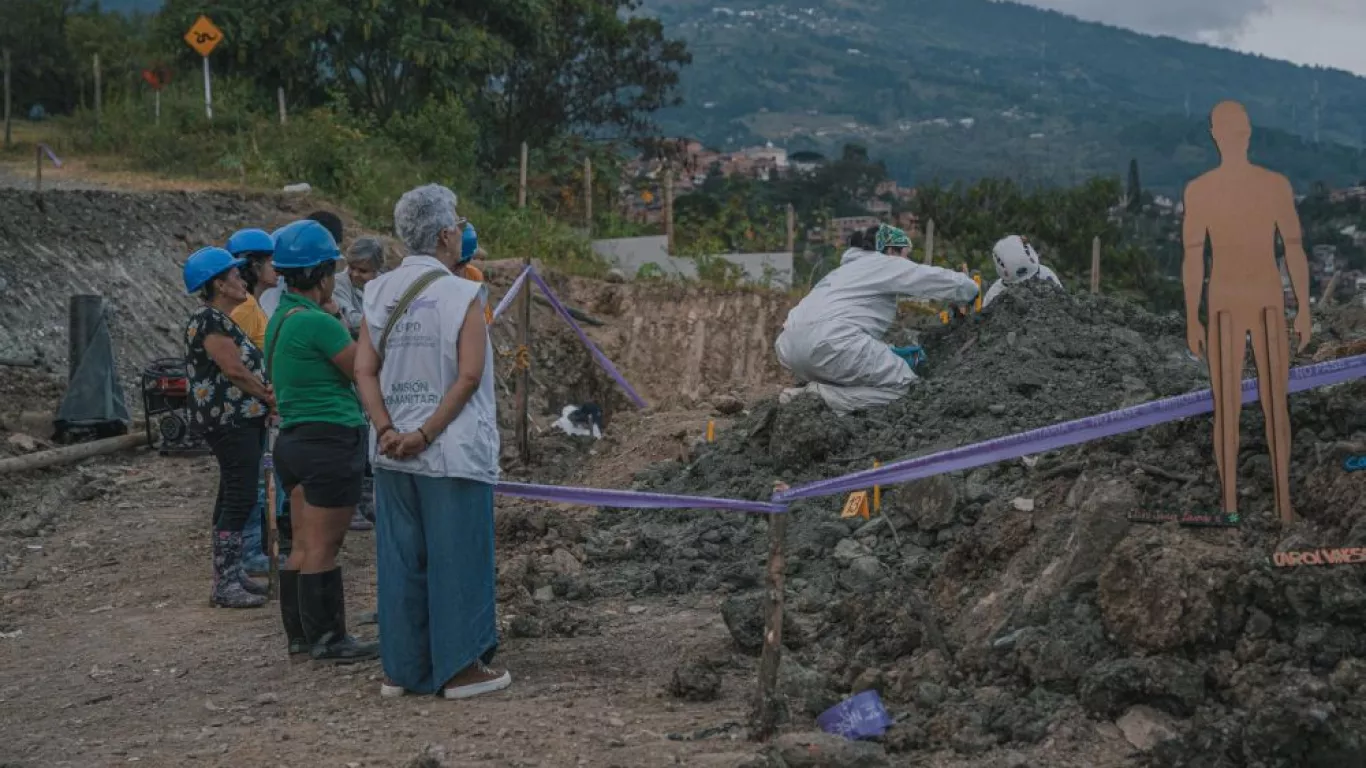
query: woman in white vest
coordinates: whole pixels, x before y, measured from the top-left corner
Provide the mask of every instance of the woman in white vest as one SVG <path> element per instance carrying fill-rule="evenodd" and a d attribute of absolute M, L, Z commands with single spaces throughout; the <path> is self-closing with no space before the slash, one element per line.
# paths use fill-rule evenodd
<path fill-rule="evenodd" d="M 438 185 L 426 185 L 404 194 L 394 209 L 395 232 L 412 254 L 395 270 L 376 278 L 364 291 L 364 317 L 356 362 L 356 381 L 372 426 L 371 451 L 375 477 L 381 655 L 386 676 L 381 695 L 434 694 L 460 699 L 507 688 L 512 676 L 488 666 L 497 648 L 493 491 L 499 475 L 499 443 L 495 407 L 494 358 L 483 313 L 488 299 L 483 285 L 454 276 L 451 270 L 461 260 L 463 222 L 456 213 L 456 194 Z"/>

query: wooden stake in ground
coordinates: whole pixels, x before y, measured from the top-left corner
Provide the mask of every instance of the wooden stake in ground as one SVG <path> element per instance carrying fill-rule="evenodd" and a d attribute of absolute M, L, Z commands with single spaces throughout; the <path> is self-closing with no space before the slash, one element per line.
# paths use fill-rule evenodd
<path fill-rule="evenodd" d="M 1321 307 L 1326 307 L 1331 305 L 1335 302 L 1333 298 L 1336 288 L 1343 271 L 1336 271 L 1333 275 L 1325 287 L 1319 303 Z"/>
<path fill-rule="evenodd" d="M 788 253 L 795 253 L 795 210 L 793 205 L 789 203 L 786 207 L 786 249 Z"/>
<path fill-rule="evenodd" d="M 519 180 L 518 203 L 518 208 L 525 208 L 527 203 L 527 186 L 528 164 L 528 146 L 524 141 L 520 148 L 520 163 Z"/>
<path fill-rule="evenodd" d="M 769 517 L 770 549 L 767 570 L 765 610 L 765 626 L 757 692 L 751 723 L 751 739 L 765 742 L 776 730 L 778 717 L 783 705 L 777 690 L 777 681 L 781 658 L 784 599 L 785 542 L 789 514 L 781 513 Z"/>
<path fill-rule="evenodd" d="M 282 86 L 277 88 L 277 101 L 279 121 L 282 126 L 287 124 L 287 111 L 285 91 Z"/>
<path fill-rule="evenodd" d="M 934 256 L 935 242 L 935 223 L 933 219 L 927 221 L 925 240 L 925 246 L 924 265 L 932 265 Z"/>
<path fill-rule="evenodd" d="M 268 572 L 268 597 L 274 599 L 279 597 L 279 550 L 277 510 L 277 494 L 276 477 L 273 465 L 273 453 L 276 440 L 276 430 L 272 427 L 269 432 L 267 449 L 263 457 L 262 468 L 265 474 L 267 529 L 266 534 L 266 550 L 270 560 Z"/>
<path fill-rule="evenodd" d="M 9 49 L 5 49 L 2 54 L 3 64 L 4 110 L 4 148 L 8 151 L 12 146 L 12 113 L 11 78 L 11 53 Z"/>
<path fill-rule="evenodd" d="M 674 250 L 674 221 L 673 214 L 674 182 L 673 169 L 666 170 L 665 183 L 665 212 L 666 252 L 672 254 Z"/>
<path fill-rule="evenodd" d="M 591 158 L 585 158 L 584 163 L 585 226 L 588 238 L 592 238 L 593 222 L 593 178 Z"/>
<path fill-rule="evenodd" d="M 93 57 L 94 97 L 94 104 L 97 127 L 102 126 L 102 82 L 100 60 L 99 54 L 97 52 Z"/>
<path fill-rule="evenodd" d="M 532 292 L 534 288 L 532 281 L 528 279 L 524 283 L 521 295 L 518 299 L 520 303 L 520 318 L 519 329 L 520 339 L 515 362 L 517 376 L 515 394 L 516 416 L 515 435 L 520 459 L 524 465 L 530 462 L 531 455 L 528 426 L 529 414 L 530 362 Z M 524 269 L 531 267 L 531 258 L 529 253 L 524 259 Z"/>
<path fill-rule="evenodd" d="M 1100 289 L 1100 271 L 1101 241 L 1098 236 L 1093 239 L 1090 284 L 1090 290 L 1093 295 L 1099 293 Z"/>

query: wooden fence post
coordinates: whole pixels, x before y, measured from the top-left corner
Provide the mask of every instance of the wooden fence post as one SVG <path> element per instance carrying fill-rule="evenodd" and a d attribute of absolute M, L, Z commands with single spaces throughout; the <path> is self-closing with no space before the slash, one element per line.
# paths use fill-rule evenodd
<path fill-rule="evenodd" d="M 527 204 L 527 186 L 528 164 L 528 145 L 523 141 L 520 148 L 520 162 L 519 181 L 518 204 L 518 208 L 525 208 Z"/>
<path fill-rule="evenodd" d="M 8 151 L 12 146 L 12 125 L 11 68 L 11 53 L 9 49 L 3 49 L 3 76 L 4 98 L 4 148 Z"/>
<path fill-rule="evenodd" d="M 585 219 L 587 234 L 591 240 L 593 227 L 593 175 L 591 158 L 585 158 L 584 162 L 585 206 Z"/>
<path fill-rule="evenodd" d="M 1098 236 L 1093 239 L 1090 284 L 1090 291 L 1093 295 L 1099 293 L 1100 289 L 1100 271 L 1101 249 L 1101 241 Z"/>
<path fill-rule="evenodd" d="M 279 122 L 282 126 L 287 124 L 287 110 L 285 90 L 283 86 L 277 87 L 277 102 Z"/>
<path fill-rule="evenodd" d="M 671 167 L 666 171 L 665 184 L 665 209 L 666 251 L 669 255 L 674 252 L 674 215 L 673 211 L 674 195 L 674 174 Z"/>
<path fill-rule="evenodd" d="M 923 263 L 926 265 L 932 265 L 933 261 L 935 246 L 935 223 L 933 219 L 929 219 L 926 226 L 925 243 L 925 253 Z"/>
<path fill-rule="evenodd" d="M 769 518 L 770 548 L 766 577 L 765 622 L 762 653 L 759 668 L 758 688 L 751 723 L 751 737 L 758 741 L 765 741 L 774 733 L 782 706 L 777 686 L 782 650 L 782 631 L 784 612 L 785 541 L 789 514 L 785 512 L 773 515 Z"/>
<path fill-rule="evenodd" d="M 99 53 L 94 53 L 93 58 L 94 92 L 94 105 L 97 127 L 102 127 L 102 84 L 100 60 Z"/>
<path fill-rule="evenodd" d="M 786 250 L 790 253 L 795 253 L 795 209 L 793 205 L 789 203 L 786 208 Z"/>

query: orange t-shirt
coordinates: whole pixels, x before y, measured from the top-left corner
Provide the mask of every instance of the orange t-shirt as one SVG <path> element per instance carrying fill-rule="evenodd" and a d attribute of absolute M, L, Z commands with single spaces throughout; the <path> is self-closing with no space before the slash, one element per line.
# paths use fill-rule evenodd
<path fill-rule="evenodd" d="M 231 313 L 230 317 L 259 349 L 264 350 L 264 340 L 268 319 L 254 296 L 248 294 L 246 300 L 235 308 Z"/>
<path fill-rule="evenodd" d="M 468 263 L 458 267 L 456 275 L 465 279 L 481 283 L 485 282 L 483 272 L 473 265 Z M 486 306 L 485 311 L 486 324 L 491 326 L 493 322 L 492 307 Z"/>

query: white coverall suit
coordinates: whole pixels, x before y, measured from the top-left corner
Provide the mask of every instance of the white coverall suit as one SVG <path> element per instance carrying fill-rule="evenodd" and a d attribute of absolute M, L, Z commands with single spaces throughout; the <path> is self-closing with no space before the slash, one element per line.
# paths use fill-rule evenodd
<path fill-rule="evenodd" d="M 968 275 L 945 269 L 917 264 L 906 258 L 852 248 L 843 255 L 840 266 L 823 278 L 789 314 L 775 345 L 779 362 L 807 385 L 802 389 L 785 391 L 786 399 L 804 391 L 817 394 L 839 415 L 890 404 L 903 396 L 916 377 L 906 361 L 894 354 L 882 338 L 895 319 L 899 297 L 967 303 L 976 297 L 979 288 Z"/>
<path fill-rule="evenodd" d="M 984 295 L 982 307 L 985 308 L 1007 288 L 1008 284 L 1002 279 L 997 279 L 989 288 Z M 1038 271 L 1031 279 L 1038 279 L 1053 283 L 1060 288 L 1064 288 L 1060 280 L 1054 272 L 1049 268 L 1043 265 L 1039 265 Z"/>

